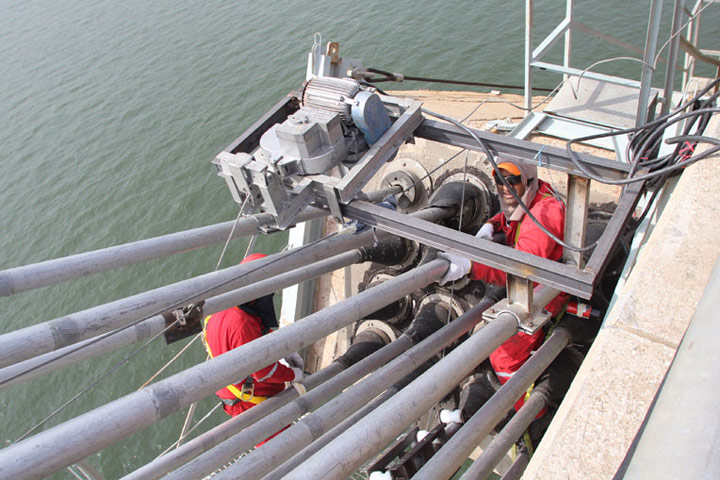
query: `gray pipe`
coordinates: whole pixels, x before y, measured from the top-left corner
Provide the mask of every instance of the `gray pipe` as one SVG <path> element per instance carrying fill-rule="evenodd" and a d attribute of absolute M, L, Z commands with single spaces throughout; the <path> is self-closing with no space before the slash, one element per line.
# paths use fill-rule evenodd
<path fill-rule="evenodd" d="M 672 96 L 674 91 L 675 79 L 675 71 L 677 67 L 677 61 L 682 25 L 685 7 L 685 0 L 675 0 L 674 5 L 673 17 L 671 31 L 671 38 L 668 51 L 668 56 L 664 86 L 663 102 L 659 116 L 662 116 L 669 112 L 672 101 Z"/>
<path fill-rule="evenodd" d="M 377 239 L 385 238 L 390 235 L 370 230 L 361 233 L 332 235 L 312 244 L 276 254 L 245 264 L 238 265 L 190 279 L 68 315 L 53 320 L 5 334 L 0 336 L 0 368 L 19 362 L 128 325 L 135 321 L 152 316 L 280 274 L 362 246 L 371 244 Z M 431 208 L 417 212 L 413 215 L 431 222 L 453 213 L 452 209 Z"/>
<path fill-rule="evenodd" d="M 297 398 L 299 393 L 293 388 L 288 388 L 268 399 L 255 407 L 236 416 L 219 425 L 138 469 L 123 477 L 122 480 L 145 480 L 156 479 L 177 468 L 223 441 L 227 439 Z M 344 370 L 343 364 L 339 362 L 334 362 L 306 379 L 303 383 L 309 391 L 326 382 Z"/>
<path fill-rule="evenodd" d="M 192 479 L 201 478 L 215 471 L 219 467 L 248 450 L 261 441 L 279 431 L 302 415 L 317 408 L 336 396 L 344 390 L 411 347 L 413 343 L 406 335 L 401 337 L 350 367 L 319 387 L 279 409 L 269 416 L 243 430 L 205 454 L 199 456 L 181 468 L 169 474 L 165 479 Z M 251 474 L 244 472 L 247 477 L 254 478 Z M 263 444 L 263 449 L 270 444 Z"/>
<path fill-rule="evenodd" d="M 385 446 L 454 387 L 494 350 L 517 331 L 517 316 L 513 313 L 505 312 L 481 329 L 408 386 L 366 417 L 363 422 L 353 425 L 320 451 L 287 475 L 286 479 L 325 478 L 345 478 L 358 468 L 366 459 Z M 542 286 L 535 290 L 534 308 L 543 308 L 559 291 Z M 477 306 L 469 312 L 455 320 L 451 325 L 477 309 Z M 263 452 L 264 447 L 257 452 Z"/>
<path fill-rule="evenodd" d="M 448 261 L 437 259 L 359 294 L 231 351 L 128 395 L 4 449 L 0 451 L 0 478 L 42 478 L 154 423 L 172 413 L 201 399 L 238 378 L 243 378 L 271 363 L 280 359 L 406 295 L 442 278 L 448 267 Z M 241 266 L 251 265 L 266 259 L 261 259 Z"/>
<path fill-rule="evenodd" d="M 28 360 L 0 369 L 0 392 L 14 385 L 63 368 L 83 360 L 107 353 L 139 341 L 150 338 L 162 332 L 165 328 L 165 321 L 162 315 L 156 315 L 129 328 L 124 328 L 101 339 L 97 338 L 88 339 Z M 204 306 L 204 313 L 209 315 L 312 278 L 361 261 L 363 256 L 360 251 L 354 250 L 288 272 L 218 296 L 208 299 Z"/>
<path fill-rule="evenodd" d="M 360 409 L 384 390 L 400 381 L 453 341 L 471 329 L 481 318 L 482 312 L 494 303 L 486 300 L 436 332 L 365 379 L 278 435 L 269 442 L 236 462 L 217 476 L 217 480 L 235 478 L 241 474 L 250 478 L 260 478 L 288 459 L 294 454 L 317 439 L 352 413 Z M 312 475 L 304 478 L 316 478 Z"/>
<path fill-rule="evenodd" d="M 466 471 L 461 478 L 464 480 L 485 479 L 489 477 L 495 467 L 535 418 L 538 413 L 547 405 L 547 401 L 542 394 L 534 391 L 520 409 L 507 424 L 495 437 L 489 445 L 485 448 L 480 456 Z"/>
<path fill-rule="evenodd" d="M 345 478 L 353 472 L 369 457 L 385 446 L 452 389 L 478 364 L 517 330 L 517 323 L 514 317 L 510 314 L 501 316 L 481 329 L 440 361 L 377 409 L 367 415 L 363 421 L 352 426 L 332 441 L 322 450 L 308 459 L 284 478 L 290 479 L 323 478 L 328 479 Z M 478 317 L 481 312 L 473 311 Z M 263 449 L 257 450 L 262 454 Z"/>
<path fill-rule="evenodd" d="M 7 296 L 53 284 L 153 259 L 187 251 L 226 241 L 236 222 L 230 221 L 221 223 L 93 251 L 50 260 L 0 271 L 0 296 Z M 238 220 L 232 235 L 232 239 L 262 232 L 258 227 L 269 225 L 275 221 L 270 214 L 260 214 Z M 325 211 L 316 208 L 308 207 L 298 218 L 298 223 L 328 215 Z"/>
<path fill-rule="evenodd" d="M 450 478 L 453 474 L 464 462 L 472 452 L 506 414 L 520 396 L 524 394 L 532 383 L 547 367 L 567 345 L 571 338 L 567 330 L 563 328 L 555 328 L 552 334 L 538 350 L 490 399 L 463 426 L 417 473 L 413 478 L 417 480 L 437 480 L 443 478 Z"/>
<path fill-rule="evenodd" d="M 134 321 L 161 313 L 195 301 L 232 290 L 288 271 L 363 245 L 373 238 L 361 235 L 337 235 L 307 247 L 303 247 L 196 277 L 75 313 L 43 323 L 11 332 L 0 336 L 0 368 L 21 361 L 127 325 Z"/>
<path fill-rule="evenodd" d="M 529 463 L 529 457 L 527 453 L 523 452 L 518 457 L 515 461 L 511 466 L 501 478 L 500 480 L 519 480 L 522 476 L 526 468 Z"/>
<path fill-rule="evenodd" d="M 365 406 L 337 425 L 324 434 L 319 438 L 293 456 L 287 461 L 264 477 L 263 480 L 281 480 L 288 473 L 302 463 L 306 459 L 320 450 L 332 440 L 348 428 L 362 419 L 369 413 L 377 408 L 398 392 L 398 388 L 393 386 L 377 397 Z"/>

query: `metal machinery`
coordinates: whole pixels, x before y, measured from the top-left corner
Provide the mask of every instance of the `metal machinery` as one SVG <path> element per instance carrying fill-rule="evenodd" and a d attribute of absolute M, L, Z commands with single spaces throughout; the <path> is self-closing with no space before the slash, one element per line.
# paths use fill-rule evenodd
<path fill-rule="evenodd" d="M 229 232 L 235 237 L 283 228 L 328 214 L 372 227 L 355 234 L 329 236 L 305 246 L 170 285 L 0 336 L 0 387 L 4 388 L 91 356 L 159 334 L 185 316 L 169 319 L 167 312 L 204 300 L 204 314 L 210 314 L 336 269 L 379 258 L 366 250 L 395 236 L 413 243 L 398 248 L 409 257 L 394 257 L 395 271 L 379 270 L 367 278 L 362 292 L 257 340 L 0 450 L 0 478 L 41 478 L 74 463 L 239 379 L 344 327 L 356 324 L 363 355 L 345 355 L 307 379 L 308 393 L 299 398 L 291 388 L 130 474 L 127 478 L 157 478 L 171 471 L 170 478 L 197 478 L 229 461 L 215 455 L 246 451 L 262 439 L 297 420 L 296 424 L 219 475 L 242 477 L 345 478 L 390 444 L 391 448 L 369 468 L 392 470 L 397 477 L 438 478 L 451 476 L 472 450 L 498 423 L 517 399 L 572 339 L 560 327 L 502 389 L 463 426 L 450 422 L 421 437 L 401 436 L 421 416 L 438 403 L 499 345 L 519 330 L 535 333 L 549 318 L 541 308 L 561 290 L 583 299 L 591 298 L 643 190 L 643 182 L 632 183 L 624 191 L 589 257 L 567 250 L 563 263 L 550 261 L 495 243 L 482 241 L 442 220 L 470 207 L 436 192 L 425 207 L 418 176 L 400 167 L 386 178 L 382 191 L 362 192 L 370 179 L 395 157 L 401 145 L 415 137 L 530 163 L 541 148 L 545 166 L 568 175 L 565 239 L 574 245 L 586 245 L 590 181 L 564 150 L 429 119 L 419 103 L 384 95 L 362 83 L 360 62 L 339 59 L 337 44 L 331 43 L 324 55 L 317 44 L 310 56 L 307 81 L 301 91 L 290 93 L 213 160 L 239 206 L 252 216 L 233 222 L 0 272 L 0 295 L 10 295 L 41 286 L 225 240 Z M 423 255 L 429 248 L 456 253 L 508 272 L 507 298 L 501 299 L 460 283 L 448 289 L 425 289 L 444 276 L 448 261 Z M 532 396 L 523 415 L 517 414 L 497 438 L 512 444 L 543 405 Z M 588 170 L 606 178 L 625 178 L 629 165 L 579 153 Z M 459 197 L 475 205 L 471 218 L 482 223 L 489 213 L 490 195 L 480 180 Z M 398 211 L 377 204 L 390 193 L 398 197 Z M 503 454 L 508 443 L 487 450 Z M 446 193 L 458 179 L 448 176 Z M 414 320 L 408 313 L 410 302 L 416 305 Z M 439 361 L 436 352 L 445 349 L 447 354 Z M 494 464 L 486 457 L 477 467 Z"/>
<path fill-rule="evenodd" d="M 575 165 L 563 150 L 429 119 L 422 111 L 420 103 L 382 95 L 351 77 L 361 71 L 358 61 L 348 61 L 352 68 L 332 70 L 345 76 L 338 78 L 310 74 L 302 91 L 290 93 L 213 160 L 236 201 L 244 207 L 271 214 L 280 230 L 292 225 L 299 212 L 308 205 L 321 207 L 338 219 L 352 219 L 413 241 L 445 251 L 457 253 L 512 274 L 508 292 L 509 304 L 532 305 L 532 281 L 588 300 L 607 262 L 609 253 L 629 219 L 643 186 L 642 182 L 630 185 L 623 194 L 616 211 L 586 264 L 579 252 L 566 251 L 563 264 L 521 253 L 502 245 L 486 245 L 465 233 L 374 205 L 362 191 L 369 179 L 394 156 L 400 146 L 416 137 L 531 163 L 542 148 L 544 166 L 568 174 L 568 203 L 565 237 L 572 245 L 584 245 L 590 181 Z M 624 178 L 630 169 L 627 164 L 580 153 L 580 158 L 593 173 L 612 179 Z M 330 42 L 327 55 L 319 55 L 316 61 L 320 66 L 340 63 L 337 44 Z M 543 324 L 533 326 L 522 324 L 530 332 Z M 315 57 L 311 54 L 310 72 Z"/>
<path fill-rule="evenodd" d="M 279 230 L 293 225 L 299 213 L 309 206 L 322 208 L 340 221 L 353 220 L 410 241 L 414 248 L 401 271 L 388 271 L 387 267 L 369 271 L 360 290 L 385 282 L 415 264 L 427 248 L 457 253 L 508 272 L 507 298 L 484 310 L 483 320 L 492 322 L 509 314 L 519 329 L 533 334 L 550 319 L 535 298 L 534 281 L 546 286 L 545 296 L 562 290 L 583 299 L 590 299 L 632 214 L 644 187 L 640 182 L 625 188 L 614 215 L 591 234 L 598 243 L 591 255 L 567 250 L 562 263 L 535 257 L 502 245 L 478 241 L 465 231 L 404 213 L 418 194 L 406 195 L 410 189 L 421 190 L 419 179 L 401 166 L 384 180 L 385 190 L 368 194 L 361 191 L 373 175 L 394 158 L 401 144 L 416 137 L 532 163 L 541 149 L 547 166 L 568 175 L 567 217 L 565 239 L 575 245 L 586 245 L 590 180 L 577 169 L 564 150 L 428 119 L 419 102 L 387 96 L 362 83 L 361 64 L 355 60 L 343 66 L 335 43 L 329 43 L 327 55 L 311 56 L 308 78 L 301 91 L 291 93 L 214 159 L 236 202 L 248 211 L 271 213 Z M 355 335 L 370 332 L 388 341 L 396 341 L 409 325 L 411 305 L 416 305 L 416 312 L 429 303 L 442 306 L 449 319 L 460 317 L 483 299 L 483 294 L 460 283 L 450 290 L 434 287 L 409 294 L 358 322 Z M 447 439 L 455 434 L 459 425 L 440 423 L 428 434 L 415 439 L 415 431 L 405 434 L 366 470 L 391 471 L 393 478 L 406 478 L 417 473 Z M 582 154 L 582 159 L 593 173 L 610 178 L 623 178 L 629 169 L 627 164 Z M 491 196 L 481 182 L 476 181 L 475 216 L 467 223 L 480 225 L 490 213 Z M 398 211 L 375 205 L 388 194 L 397 194 L 402 201 Z M 324 76 L 312 63 L 332 67 L 338 77 Z"/>

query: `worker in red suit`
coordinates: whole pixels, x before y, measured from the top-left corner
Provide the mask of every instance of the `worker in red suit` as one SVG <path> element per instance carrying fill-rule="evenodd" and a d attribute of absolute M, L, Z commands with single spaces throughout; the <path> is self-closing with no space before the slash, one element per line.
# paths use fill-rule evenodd
<path fill-rule="evenodd" d="M 498 160 L 499 173 L 504 177 L 505 183 L 494 173 L 501 209 L 499 213 L 489 219 L 477 232 L 476 237 L 491 240 L 498 233 L 504 234 L 504 243 L 518 250 L 552 260 L 560 260 L 563 248 L 529 217 L 505 184 L 509 185 L 538 221 L 557 238 L 563 238 L 565 215 L 565 207 L 550 185 L 537 177 L 537 167 L 511 160 Z M 519 332 L 506 341 L 489 356 L 490 363 L 500 383 L 504 384 L 527 360 L 530 356 L 544 341 L 545 333 L 541 328 L 535 334 L 529 335 L 523 332 Z M 473 262 L 461 256 L 444 252 L 439 254 L 451 263 L 444 277 L 440 280 L 440 284 L 456 280 L 469 273 L 471 279 L 478 280 L 497 285 L 506 285 L 506 272 L 478 263 Z M 559 295 L 545 307 L 553 317 L 561 313 L 567 300 L 567 295 L 563 293 Z M 515 404 L 516 410 L 523 404 L 523 397 Z"/>
<path fill-rule="evenodd" d="M 204 339 L 209 356 L 215 357 L 254 340 L 278 327 L 273 301 L 273 293 L 265 296 L 214 314 L 204 319 Z M 285 359 L 290 366 L 278 361 L 261 369 L 242 380 L 217 391 L 216 395 L 221 399 L 225 411 L 228 415 L 236 416 L 262 402 L 269 397 L 282 391 L 286 386 L 286 382 L 301 382 L 303 378 L 303 361 L 299 354 L 295 353 Z M 240 263 L 245 263 L 267 256 L 263 254 L 257 253 L 248 256 Z"/>

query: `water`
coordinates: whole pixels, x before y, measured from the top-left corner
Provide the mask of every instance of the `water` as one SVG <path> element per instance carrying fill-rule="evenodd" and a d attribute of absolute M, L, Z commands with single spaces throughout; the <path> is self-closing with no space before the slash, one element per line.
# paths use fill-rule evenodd
<path fill-rule="evenodd" d="M 524 10 L 521 2 L 408 1 L 382 2 L 318 1 L 314 2 L 128 1 L 79 0 L 58 2 L 48 0 L 0 1 L 0 111 L 4 112 L 0 133 L 2 172 L 0 179 L 0 236 L 2 243 L 0 269 L 12 267 L 233 219 L 238 211 L 210 160 L 287 92 L 299 87 L 304 75 L 306 58 L 315 32 L 341 43 L 341 56 L 363 59 L 364 65 L 414 75 L 522 85 Z M 213 270 L 222 250 L 220 245 L 1 299 L 0 334 Z M 0 393 L 0 441 L 10 443 L 132 351 L 130 347 Z M 46 424 L 53 425 L 135 390 L 182 348 L 184 341 L 166 347 L 162 339 Z M 116 478 L 149 461 L 177 438 L 184 411 L 89 458 L 108 478 Z M 644 44 L 648 2 L 612 2 L 577 5 L 577 19 L 638 46 Z M 583 67 L 598 59 L 627 53 L 578 33 L 574 54 L 575 65 Z M 547 9 L 556 2 L 536 1 L 537 42 L 562 18 L 563 8 Z M 639 78 L 639 63 L 620 61 L 598 67 L 598 71 Z M 205 355 L 198 344 L 160 377 L 164 377 L 202 361 Z M 703 20 L 706 35 L 717 42 L 720 9 L 710 9 Z M 284 234 L 261 238 L 256 249 L 269 253 L 283 247 Z M 229 266 L 243 256 L 245 242 L 232 243 L 221 266 Z M 390 88 L 470 89 L 412 82 Z M 537 73 L 537 86 L 553 87 L 558 80 L 556 75 Z M 215 403 L 211 397 L 198 406 L 202 415 Z M 224 415 L 216 412 L 207 426 L 224 421 Z M 666 1 L 664 23 L 667 27 L 672 6 Z M 55 477 L 70 478 L 67 472 Z"/>

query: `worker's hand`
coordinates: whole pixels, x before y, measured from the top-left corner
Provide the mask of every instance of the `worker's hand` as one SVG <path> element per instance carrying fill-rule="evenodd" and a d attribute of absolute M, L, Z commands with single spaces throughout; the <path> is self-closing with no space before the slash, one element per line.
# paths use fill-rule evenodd
<path fill-rule="evenodd" d="M 304 379 L 304 374 L 302 368 L 292 367 L 290 368 L 293 370 L 294 374 L 293 382 L 302 382 Z"/>
<path fill-rule="evenodd" d="M 285 360 L 290 367 L 296 367 L 300 369 L 304 369 L 304 361 L 302 357 L 296 352 L 295 352 L 285 357 Z"/>
<path fill-rule="evenodd" d="M 485 239 L 492 241 L 492 237 L 494 233 L 494 229 L 493 225 L 489 223 L 485 223 L 479 230 L 475 235 L 476 238 Z"/>
<path fill-rule="evenodd" d="M 450 262 L 448 269 L 443 277 L 437 282 L 441 285 L 444 285 L 449 282 L 452 282 L 461 278 L 469 273 L 471 269 L 471 261 L 462 256 L 445 252 L 438 253 L 438 257 L 446 259 Z"/>

